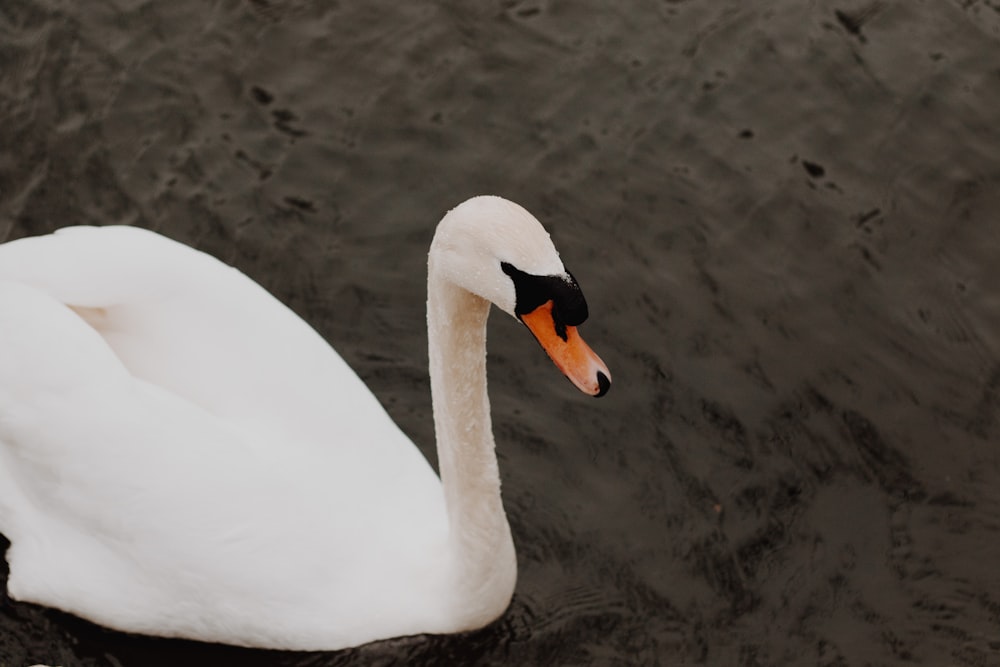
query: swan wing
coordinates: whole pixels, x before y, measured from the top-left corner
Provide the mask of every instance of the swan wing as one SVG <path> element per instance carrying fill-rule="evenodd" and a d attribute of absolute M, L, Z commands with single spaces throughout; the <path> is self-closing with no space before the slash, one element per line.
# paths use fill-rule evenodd
<path fill-rule="evenodd" d="M 23 239 L 0 245 L 0 279 L 35 287 L 76 310 L 100 334 L 133 376 L 149 381 L 224 418 L 250 421 L 287 439 L 308 440 L 336 432 L 338 441 L 353 443 L 385 440 L 385 431 L 397 429 L 373 395 L 341 357 L 310 326 L 247 276 L 213 257 L 149 231 L 124 226 L 66 228 L 50 235 Z"/>

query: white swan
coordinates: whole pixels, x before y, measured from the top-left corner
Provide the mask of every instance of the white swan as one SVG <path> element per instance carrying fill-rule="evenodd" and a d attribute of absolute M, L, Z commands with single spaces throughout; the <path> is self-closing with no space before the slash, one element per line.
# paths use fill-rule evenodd
<path fill-rule="evenodd" d="M 209 256 L 147 231 L 126 227 L 79 227 L 0 245 L 0 531 L 10 539 L 8 589 L 13 598 L 59 608 L 115 629 L 267 648 L 338 649 L 392 636 L 456 632 L 481 627 L 504 613 L 517 578 L 514 549 L 502 502 L 486 389 L 485 327 L 490 301 L 526 324 L 565 374 L 585 393 L 601 396 L 610 384 L 608 369 L 580 338 L 575 328 L 587 315 L 585 301 L 541 225 L 523 208 L 497 197 L 476 197 L 448 212 L 437 228 L 428 259 L 428 322 L 430 371 L 441 480 L 356 375 L 316 332 L 249 278 Z"/>

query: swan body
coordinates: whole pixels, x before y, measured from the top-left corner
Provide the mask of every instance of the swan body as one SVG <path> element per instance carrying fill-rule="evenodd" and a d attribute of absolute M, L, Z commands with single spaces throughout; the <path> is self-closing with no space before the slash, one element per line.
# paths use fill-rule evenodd
<path fill-rule="evenodd" d="M 486 392 L 485 327 L 490 302 L 524 322 L 556 363 L 581 390 L 598 396 L 609 388 L 609 372 L 575 332 L 587 308 L 542 226 L 521 207 L 497 197 L 476 197 L 455 208 L 439 223 L 427 262 L 429 355 L 440 478 L 345 362 L 313 329 L 245 275 L 201 252 L 142 229 L 126 227 L 76 227 L 0 245 L 0 531 L 10 540 L 8 589 L 11 597 L 61 609 L 118 630 L 268 648 L 337 649 L 397 635 L 456 632 L 481 627 L 504 613 L 516 580 L 516 558 L 502 502 Z"/>

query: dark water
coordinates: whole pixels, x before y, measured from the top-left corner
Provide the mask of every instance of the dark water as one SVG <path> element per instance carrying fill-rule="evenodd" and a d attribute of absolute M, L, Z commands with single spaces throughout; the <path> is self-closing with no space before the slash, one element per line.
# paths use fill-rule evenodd
<path fill-rule="evenodd" d="M 336 3 L 272 0 L 205 2 L 6 0 L 0 5 L 0 239 L 39 233 L 64 225 L 121 222 L 154 228 L 232 262 L 288 302 L 338 348 L 427 454 L 433 458 L 423 314 L 425 251 L 442 212 L 474 193 L 501 193 L 542 218 L 587 294 L 592 315 L 583 332 L 612 368 L 616 385 L 596 403 L 577 394 L 514 322 L 498 316 L 491 323 L 490 382 L 506 503 L 519 551 L 520 578 L 513 606 L 497 624 L 471 635 L 397 640 L 332 654 L 269 653 L 123 635 L 54 612 L 4 599 L 0 612 L 0 665 L 354 664 L 685 665 L 1000 665 L 1000 3 L 995 0 L 555 2 Z"/>

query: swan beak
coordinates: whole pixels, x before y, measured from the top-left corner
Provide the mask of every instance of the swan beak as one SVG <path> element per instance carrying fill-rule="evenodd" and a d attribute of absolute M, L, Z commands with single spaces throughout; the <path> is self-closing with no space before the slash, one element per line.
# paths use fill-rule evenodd
<path fill-rule="evenodd" d="M 603 396 L 611 386 L 610 373 L 607 367 L 580 336 L 576 327 L 560 324 L 553 315 L 553 301 L 549 300 L 530 312 L 519 316 L 521 320 L 529 329 L 554 363 L 581 392 L 597 397 Z"/>

